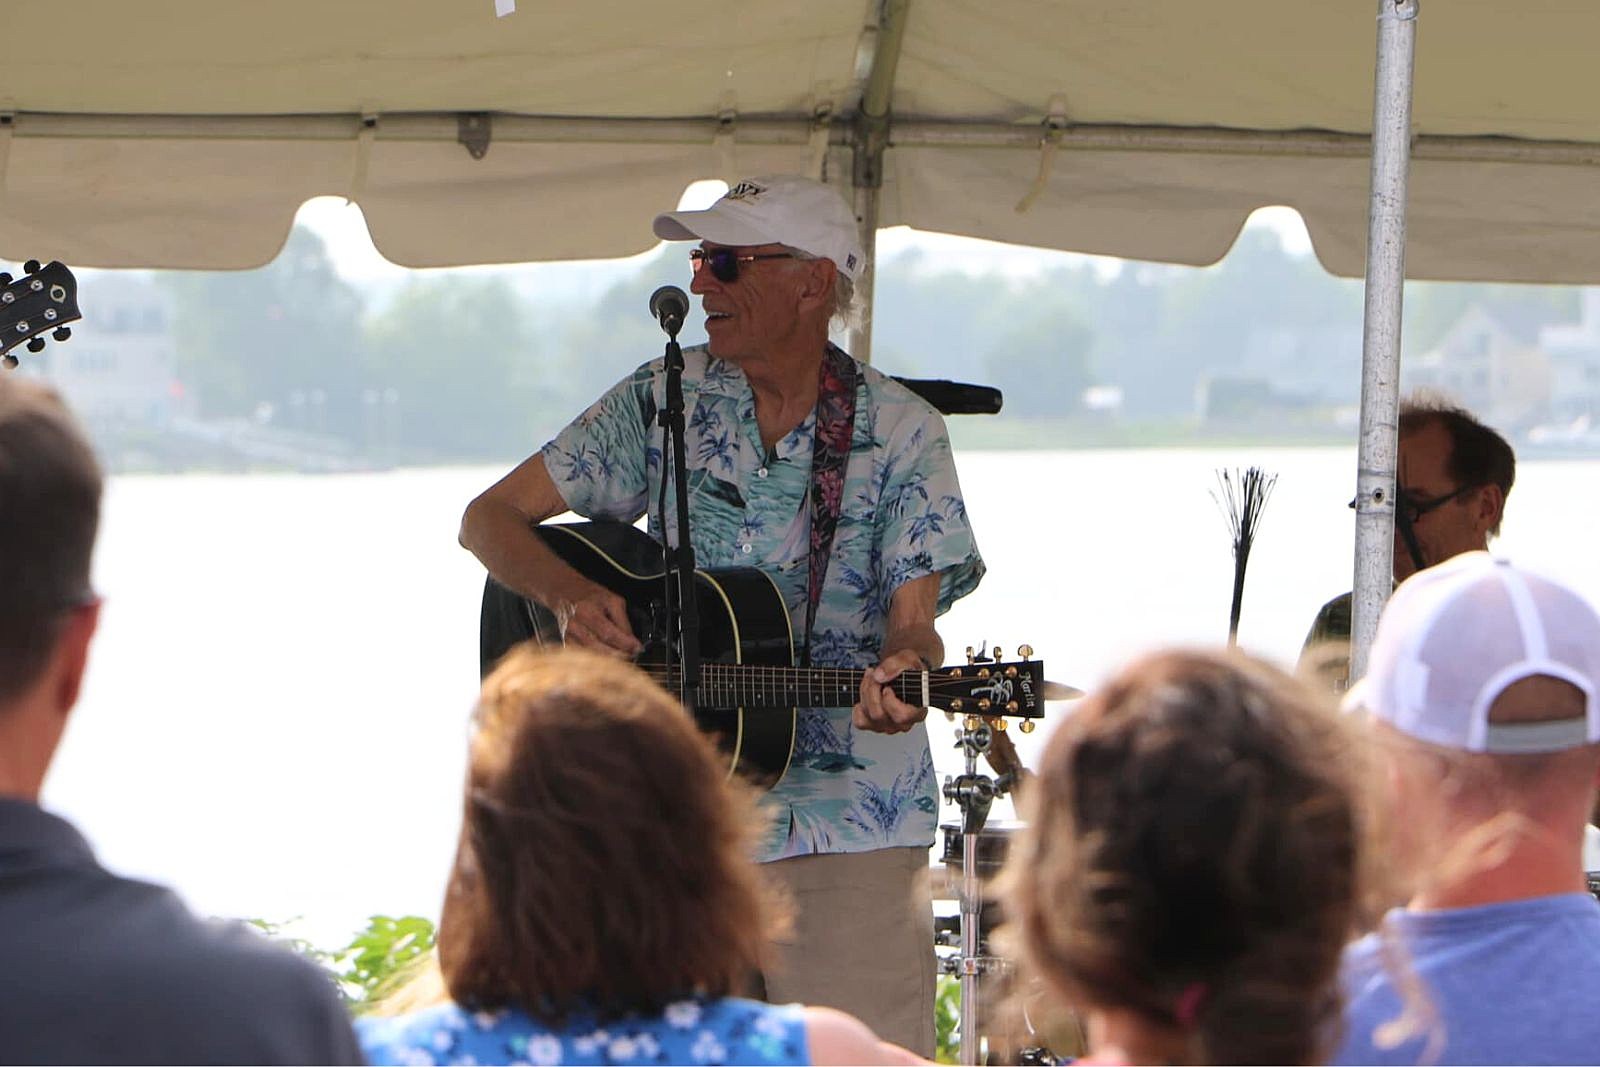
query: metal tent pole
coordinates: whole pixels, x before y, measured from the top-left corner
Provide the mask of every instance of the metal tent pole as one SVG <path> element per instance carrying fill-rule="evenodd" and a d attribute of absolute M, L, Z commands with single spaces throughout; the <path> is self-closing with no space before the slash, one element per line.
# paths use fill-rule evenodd
<path fill-rule="evenodd" d="M 1364 676 L 1380 613 L 1392 587 L 1400 347 L 1413 67 L 1418 0 L 1379 0 L 1377 57 L 1372 146 L 1372 173 L 1365 295 L 1350 672 L 1351 682 Z"/>
<path fill-rule="evenodd" d="M 870 363 L 876 263 L 876 246 L 884 153 L 889 145 L 891 99 L 911 0 L 880 0 L 873 51 L 863 87 L 859 115 L 851 130 L 853 204 L 866 260 L 855 281 L 855 315 L 850 333 L 850 353 L 859 360 Z"/>

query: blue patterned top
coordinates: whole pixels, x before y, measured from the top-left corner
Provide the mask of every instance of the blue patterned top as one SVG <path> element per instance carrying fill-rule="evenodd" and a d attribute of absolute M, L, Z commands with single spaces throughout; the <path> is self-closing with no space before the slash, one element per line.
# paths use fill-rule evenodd
<path fill-rule="evenodd" d="M 976 587 L 985 570 L 970 529 L 943 420 L 933 408 L 900 384 L 858 361 L 856 412 L 841 509 L 826 581 L 816 615 L 812 663 L 863 669 L 878 662 L 891 596 L 907 580 L 941 574 L 938 612 Z M 756 566 L 770 573 L 784 594 L 798 643 L 805 627 L 813 413 L 766 454 L 756 420 L 754 395 L 741 369 L 696 346 L 685 350 L 686 450 L 694 552 L 700 567 Z M 800 709 L 795 754 L 787 773 L 766 797 L 778 815 L 762 859 L 932 844 L 938 800 L 926 727 L 895 735 L 853 731 L 850 709 Z M 655 360 L 612 388 L 541 451 L 546 465 L 565 502 L 582 517 L 633 522 L 648 509 L 650 533 L 661 539 L 656 503 L 661 477 L 661 432 L 653 419 L 665 396 L 662 360 Z M 666 524 L 676 542 L 675 500 L 668 493 Z"/>
<path fill-rule="evenodd" d="M 366 1017 L 356 1021 L 357 1036 L 370 1063 L 404 1065 L 704 1064 L 810 1064 L 804 1015 L 800 1005 L 775 1006 L 734 997 L 706 1000 L 690 999 L 669 1004 L 659 1016 L 630 1016 L 602 1023 L 591 1015 L 574 1015 L 561 1030 L 553 1030 L 514 1007 L 473 1013 L 451 1002 L 396 1017 Z"/>

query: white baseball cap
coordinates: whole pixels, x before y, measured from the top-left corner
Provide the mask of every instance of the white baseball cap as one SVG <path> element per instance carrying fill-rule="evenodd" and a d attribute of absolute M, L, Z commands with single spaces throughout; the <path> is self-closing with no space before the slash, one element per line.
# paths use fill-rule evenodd
<path fill-rule="evenodd" d="M 1414 738 L 1444 747 L 1473 752 L 1508 754 L 1556 752 L 1600 741 L 1600 616 L 1587 600 L 1567 587 L 1476 550 L 1416 573 L 1398 586 L 1381 615 L 1366 674 L 1344 697 L 1344 710 L 1362 710 Z M 1585 695 L 1585 716 L 1527 723 L 1490 723 L 1493 702 L 1513 683 L 1532 676 L 1549 676 L 1572 684 Z"/>
<path fill-rule="evenodd" d="M 834 262 L 838 270 L 854 281 L 866 263 L 853 210 L 835 189 L 821 182 L 793 175 L 753 177 L 740 181 L 707 210 L 666 212 L 655 217 L 652 228 L 656 236 L 668 241 L 703 240 L 719 245 L 746 246 L 779 243 Z"/>

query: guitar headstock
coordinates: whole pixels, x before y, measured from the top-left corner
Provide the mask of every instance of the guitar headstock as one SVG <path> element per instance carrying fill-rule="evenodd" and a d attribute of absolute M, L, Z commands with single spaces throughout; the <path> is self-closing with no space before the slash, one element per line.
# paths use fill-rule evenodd
<path fill-rule="evenodd" d="M 1023 732 L 1032 732 L 1034 721 L 1044 715 L 1044 677 L 1042 661 L 1031 659 L 1032 648 L 1024 644 L 1018 651 L 1020 661 L 1001 662 L 999 648 L 984 658 L 968 649 L 968 664 L 943 668 L 929 672 L 929 704 L 952 714 L 970 714 L 993 718 L 1020 718 Z"/>
<path fill-rule="evenodd" d="M 30 260 L 24 266 L 25 276 L 15 280 L 7 272 L 0 272 L 0 331 L 0 353 L 7 368 L 14 368 L 18 361 L 10 350 L 25 342 L 30 352 L 41 352 L 46 342 L 42 335 L 48 332 L 57 342 L 67 340 L 72 334 L 67 324 L 81 319 L 77 301 L 77 283 L 69 269 L 57 260 L 41 267 L 37 260 Z"/>

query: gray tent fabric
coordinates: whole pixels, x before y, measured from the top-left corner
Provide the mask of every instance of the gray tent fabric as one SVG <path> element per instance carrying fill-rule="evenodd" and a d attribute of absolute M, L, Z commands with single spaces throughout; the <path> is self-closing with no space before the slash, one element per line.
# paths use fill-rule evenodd
<path fill-rule="evenodd" d="M 888 17 L 899 19 L 878 222 L 1047 247 L 1189 264 L 1217 261 L 1254 208 L 1281 203 L 1301 211 L 1323 265 L 1340 274 L 1360 275 L 1365 241 L 1375 25 L 1371 6 L 1299 0 L 1275 6 L 1231 0 L 809 0 L 804 4 L 688 0 L 668 7 L 636 0 L 559 4 L 521 0 L 513 14 L 496 18 L 494 0 L 275 0 L 269 5 L 190 0 L 80 0 L 67 13 L 58 5 L 8 4 L 0 20 L 10 54 L 0 74 L 0 252 L 15 259 L 44 253 L 78 265 L 215 268 L 259 266 L 282 246 L 299 203 L 314 195 L 348 195 L 361 205 L 378 248 L 394 262 L 414 267 L 633 254 L 649 244 L 649 218 L 694 180 L 776 170 L 817 173 L 847 189 L 854 184 L 861 102 Z M 1600 279 L 1600 68 L 1589 53 L 1600 34 L 1600 5 L 1562 0 L 1450 0 L 1429 5 L 1418 42 L 1407 266 L 1409 277 L 1572 282 Z M 488 132 L 475 155 L 463 131 Z"/>

